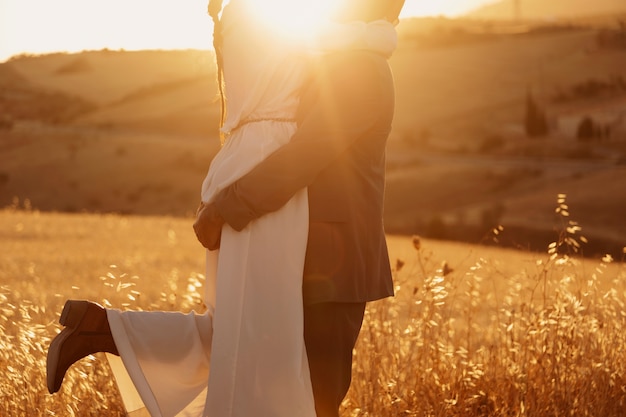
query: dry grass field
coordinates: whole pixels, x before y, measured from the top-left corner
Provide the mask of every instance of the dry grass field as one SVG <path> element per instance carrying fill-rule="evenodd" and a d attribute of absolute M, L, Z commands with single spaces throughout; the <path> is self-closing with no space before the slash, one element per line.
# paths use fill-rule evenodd
<path fill-rule="evenodd" d="M 622 416 L 626 403 L 626 359 L 622 350 L 626 341 L 626 266 L 608 256 L 598 261 L 574 257 L 578 244 L 584 244 L 579 230 L 564 217 L 563 233 L 545 253 L 520 252 L 504 249 L 397 236 L 388 236 L 398 296 L 370 305 L 356 353 L 353 386 L 344 404 L 343 416 L 585 416 Z M 123 406 L 108 366 L 100 354 L 85 359 L 69 371 L 61 392 L 51 397 L 45 388 L 45 357 L 50 339 L 60 330 L 57 320 L 65 298 L 91 298 L 113 308 L 155 310 L 201 310 L 204 252 L 194 239 L 190 218 L 122 216 L 116 215 L 44 213 L 20 206 L 0 210 L 0 371 L 0 416 L 124 416 Z"/>

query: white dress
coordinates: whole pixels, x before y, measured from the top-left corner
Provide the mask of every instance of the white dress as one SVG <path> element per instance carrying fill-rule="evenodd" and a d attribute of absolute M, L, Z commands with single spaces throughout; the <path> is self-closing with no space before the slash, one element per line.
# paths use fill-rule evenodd
<path fill-rule="evenodd" d="M 108 356 L 129 415 L 231 417 L 315 417 L 315 411 L 303 334 L 302 277 L 308 228 L 308 206 L 306 190 L 302 190 L 281 209 L 252 222 L 239 233 L 226 225 L 222 231 L 221 250 L 207 253 L 206 304 L 209 308 L 205 314 L 166 312 L 141 312 L 108 310 L 108 318 L 120 357 Z M 306 58 L 285 42 L 273 37 L 247 14 L 241 2 L 232 0 L 223 12 L 225 80 L 228 114 L 224 129 L 228 134 L 225 144 L 212 162 L 202 188 L 202 201 L 209 202 L 222 189 L 240 177 L 290 139 L 296 128 L 293 121 L 298 103 L 298 92 L 305 76 Z"/>

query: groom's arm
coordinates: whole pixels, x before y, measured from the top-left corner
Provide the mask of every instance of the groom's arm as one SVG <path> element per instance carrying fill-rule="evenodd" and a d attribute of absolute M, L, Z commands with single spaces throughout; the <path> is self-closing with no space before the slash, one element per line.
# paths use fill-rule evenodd
<path fill-rule="evenodd" d="M 381 106 L 393 106 L 393 87 L 386 60 L 378 56 L 361 52 L 354 52 L 331 58 L 319 69 L 318 84 L 311 87 L 311 95 L 302 98 L 312 102 L 303 104 L 307 112 L 292 140 L 264 160 L 251 171 L 219 194 L 214 203 L 217 210 L 226 223 L 236 230 L 241 230 L 252 220 L 279 209 L 297 192 L 312 183 L 317 175 L 356 141 L 378 124 L 381 116 L 390 114 L 389 109 L 382 109 Z"/>

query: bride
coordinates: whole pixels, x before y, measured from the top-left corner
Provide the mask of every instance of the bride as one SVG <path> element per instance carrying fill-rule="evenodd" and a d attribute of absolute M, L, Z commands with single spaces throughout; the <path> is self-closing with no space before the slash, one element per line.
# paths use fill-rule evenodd
<path fill-rule="evenodd" d="M 206 313 L 197 313 L 122 311 L 103 308 L 91 301 L 67 300 L 59 321 L 66 328 L 53 340 L 48 353 L 48 388 L 51 393 L 59 391 L 66 370 L 75 362 L 88 354 L 106 351 L 129 416 L 147 412 L 153 416 L 209 416 L 312 417 L 316 415 L 303 331 L 302 279 L 308 232 L 308 205 L 306 189 L 302 189 L 280 209 L 256 219 L 240 232 L 226 226 L 222 229 L 219 250 L 208 251 L 205 295 Z M 221 130 L 225 143 L 212 162 L 202 187 L 202 202 L 209 203 L 219 193 L 288 141 L 298 128 L 295 119 L 299 103 L 299 92 L 308 77 L 309 62 L 314 54 L 267 23 L 258 12 L 264 2 L 257 0 L 232 0 L 222 9 L 222 0 L 210 0 L 209 11 L 215 21 L 215 42 L 219 75 L 222 68 L 226 112 Z M 343 41 L 329 48 L 353 48 L 362 44 Z"/>

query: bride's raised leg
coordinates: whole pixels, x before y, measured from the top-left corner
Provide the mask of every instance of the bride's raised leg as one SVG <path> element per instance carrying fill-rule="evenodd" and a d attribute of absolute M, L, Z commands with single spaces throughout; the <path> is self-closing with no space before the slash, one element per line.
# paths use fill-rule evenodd
<path fill-rule="evenodd" d="M 66 372 L 71 365 L 84 357 L 97 352 L 106 352 L 119 355 L 110 330 L 106 311 L 103 307 L 96 303 L 84 300 L 68 300 L 65 304 L 59 320 L 60 324 L 66 326 L 52 341 L 48 351 L 47 360 L 47 387 L 51 394 L 57 392 L 60 388 Z"/>

